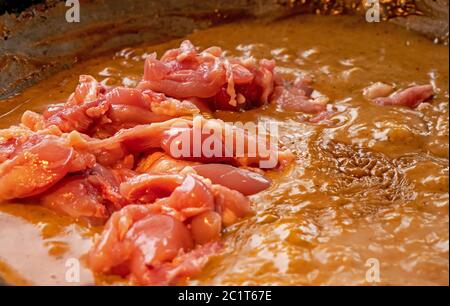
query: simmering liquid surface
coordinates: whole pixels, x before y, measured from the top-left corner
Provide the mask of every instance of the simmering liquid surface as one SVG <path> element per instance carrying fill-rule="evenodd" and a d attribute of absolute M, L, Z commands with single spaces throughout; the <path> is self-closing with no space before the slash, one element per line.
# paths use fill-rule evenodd
<path fill-rule="evenodd" d="M 316 89 L 329 97 L 337 112 L 328 120 L 317 123 L 306 123 L 301 113 L 279 112 L 273 106 L 241 113 L 217 112 L 215 116 L 230 122 L 242 121 L 272 120 L 279 123 L 280 141 L 297 155 L 296 163 L 282 172 L 273 171 L 268 174 L 274 182 L 270 189 L 252 197 L 258 215 L 227 228 L 224 238 L 225 252 L 211 260 L 202 274 L 185 282 L 189 284 L 218 285 L 323 285 L 368 284 L 379 279 L 379 284 L 402 285 L 448 285 L 449 246 L 448 215 L 448 47 L 434 44 L 425 38 L 387 23 L 369 24 L 352 17 L 301 16 L 271 23 L 257 22 L 236 23 L 196 32 L 188 37 L 194 44 L 204 48 L 216 44 L 234 55 L 252 55 L 257 58 L 274 58 L 283 74 L 309 73 L 314 76 Z M 93 235 L 101 230 L 53 213 L 33 204 L 4 203 L 0 205 L 0 274 L 8 282 L 18 284 L 67 284 L 110 283 L 118 279 L 94 277 L 83 265 L 83 256 L 89 248 Z M 135 86 L 143 72 L 143 58 L 154 50 L 161 56 L 166 49 L 178 46 L 180 41 L 172 41 L 165 44 L 126 49 L 118 53 L 77 64 L 73 69 L 61 72 L 11 99 L 0 101 L 0 128 L 19 122 L 22 112 L 28 109 L 42 111 L 47 104 L 64 101 L 75 88 L 80 74 L 90 74 L 109 85 Z M 378 80 L 402 88 L 414 83 L 420 84 L 433 83 L 437 89 L 437 94 L 432 101 L 413 109 L 402 107 L 373 105 L 362 96 L 363 88 Z M 73 259 L 81 259 L 80 283 L 73 273 L 76 263 Z"/>

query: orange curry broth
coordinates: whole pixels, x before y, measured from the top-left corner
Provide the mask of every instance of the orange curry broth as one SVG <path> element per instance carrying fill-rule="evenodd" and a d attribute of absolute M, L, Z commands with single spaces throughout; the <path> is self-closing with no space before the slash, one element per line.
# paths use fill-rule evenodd
<path fill-rule="evenodd" d="M 329 120 L 316 124 L 303 122 L 301 113 L 279 112 L 273 106 L 241 113 L 217 112 L 215 116 L 231 122 L 241 121 L 272 120 L 279 122 L 281 142 L 296 153 L 297 161 L 283 172 L 272 171 L 267 174 L 274 180 L 271 188 L 252 197 L 257 212 L 256 216 L 229 227 L 224 234 L 225 252 L 211 260 L 202 274 L 183 282 L 189 284 L 216 285 L 317 285 L 366 284 L 367 260 L 373 257 L 379 261 L 381 284 L 433 284 L 448 285 L 448 80 L 448 47 L 434 44 L 425 38 L 387 23 L 369 24 L 353 17 L 298 16 L 293 18 L 269 23 L 249 21 L 230 24 L 197 32 L 187 37 L 202 48 L 216 44 L 234 55 L 252 55 L 257 58 L 274 58 L 284 74 L 304 72 L 314 75 L 316 89 L 328 96 L 339 111 Z M 109 284 L 118 278 L 94 276 L 84 265 L 83 256 L 91 245 L 93 236 L 102 230 L 57 214 L 36 205 L 4 203 L 0 205 L 0 274 L 8 282 L 15 284 L 66 284 L 67 258 L 81 258 L 81 284 Z M 75 88 L 80 74 L 90 74 L 108 85 L 135 86 L 143 72 L 143 57 L 155 50 L 160 57 L 167 48 L 177 47 L 180 41 L 176 40 L 164 44 L 125 49 L 113 55 L 92 59 L 61 72 L 14 97 L 0 102 L 1 129 L 17 123 L 25 110 L 42 111 L 47 104 L 64 101 Z M 426 103 L 415 109 L 373 105 L 362 96 L 362 89 L 377 80 L 402 88 L 414 82 L 419 84 L 434 83 L 439 92 L 430 104 Z"/>

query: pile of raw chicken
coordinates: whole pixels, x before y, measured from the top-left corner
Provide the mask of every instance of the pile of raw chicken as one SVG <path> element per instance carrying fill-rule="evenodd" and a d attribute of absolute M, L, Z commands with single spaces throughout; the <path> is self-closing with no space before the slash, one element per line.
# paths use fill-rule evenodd
<path fill-rule="evenodd" d="M 175 284 L 179 279 L 199 272 L 211 256 L 221 251 L 220 237 L 223 228 L 254 213 L 248 196 L 268 188 L 271 183 L 260 167 L 260 161 L 268 157 L 258 153 L 254 156 L 238 156 L 234 150 L 228 157 L 192 156 L 180 159 L 173 156 L 170 149 L 176 135 L 182 132 L 193 133 L 193 116 L 217 110 L 242 111 L 275 102 L 279 108 L 311 114 L 320 120 L 330 115 L 328 100 L 320 95 L 315 97 L 310 78 L 304 77 L 289 82 L 276 75 L 274 60 L 225 57 L 220 47 L 212 47 L 200 52 L 188 41 L 183 41 L 179 48 L 167 51 L 158 61 L 154 53 L 146 59 L 143 78 L 136 88 L 106 88 L 90 76 L 82 75 L 78 86 L 65 103 L 51 106 L 42 114 L 28 111 L 23 114 L 21 124 L 0 131 L 0 201 L 30 199 L 59 213 L 97 224 L 105 224 L 103 233 L 97 237 L 88 255 L 88 266 L 96 273 L 121 275 L 138 284 L 148 285 Z M 367 94 L 378 104 L 415 106 L 434 94 L 430 85 L 414 86 L 388 96 L 389 88 L 382 84 L 374 84 Z M 278 147 L 269 147 L 277 157 L 276 169 L 280 169 L 294 159 L 292 153 Z M 246 143 L 268 142 L 267 140 L 232 126 L 233 134 L 243 136 Z M 228 126 L 222 120 L 200 118 L 203 127 L 225 130 Z M 229 149 L 222 138 L 223 150 Z"/>

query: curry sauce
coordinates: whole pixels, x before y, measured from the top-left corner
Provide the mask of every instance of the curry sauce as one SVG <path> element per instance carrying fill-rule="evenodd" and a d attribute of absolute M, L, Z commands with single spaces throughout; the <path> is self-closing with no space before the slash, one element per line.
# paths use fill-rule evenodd
<path fill-rule="evenodd" d="M 436 44 L 421 36 L 385 22 L 370 24 L 356 17 L 344 16 L 329 17 L 304 15 L 274 22 L 252 21 L 239 22 L 199 31 L 187 36 L 191 41 L 202 48 L 219 45 L 231 55 L 275 59 L 281 73 L 288 76 L 303 73 L 314 76 L 314 88 L 329 97 L 334 110 L 330 117 L 317 123 L 308 123 L 302 113 L 280 111 L 273 105 L 240 113 L 219 111 L 214 116 L 229 122 L 266 121 L 271 120 L 279 123 L 280 141 L 297 155 L 295 163 L 282 171 L 268 171 L 273 183 L 270 188 L 252 197 L 257 215 L 226 228 L 224 237 L 225 251 L 211 260 L 202 274 L 184 283 L 199 285 L 316 285 L 371 284 L 365 275 L 373 262 L 380 265 L 380 284 L 399 285 L 448 285 L 448 47 Z M 78 222 L 31 203 L 5 203 L 0 205 L 0 274 L 6 282 L 14 284 L 72 284 L 67 277 L 70 259 L 81 259 L 80 284 L 108 284 L 122 280 L 95 276 L 84 265 L 84 256 L 101 227 Z M 136 86 L 141 79 L 144 57 L 155 50 L 159 56 L 166 50 L 177 46 L 180 41 L 174 40 L 163 44 L 128 48 L 111 55 L 88 60 L 57 74 L 14 97 L 0 101 L 0 127 L 5 128 L 20 121 L 21 114 L 27 109 L 42 112 L 47 104 L 63 102 L 76 86 L 79 74 L 90 74 L 107 85 Z M 364 88 L 375 82 L 383 82 L 403 88 L 413 83 L 434 85 L 437 92 L 433 100 L 414 109 L 397 106 L 378 106 L 365 99 L 362 93 Z"/>

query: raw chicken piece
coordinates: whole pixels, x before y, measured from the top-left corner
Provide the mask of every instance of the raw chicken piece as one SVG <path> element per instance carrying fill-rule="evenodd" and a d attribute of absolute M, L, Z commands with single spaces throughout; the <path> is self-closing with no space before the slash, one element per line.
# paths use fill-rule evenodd
<path fill-rule="evenodd" d="M 129 203 L 153 203 L 156 199 L 163 198 L 170 196 L 176 188 L 182 184 L 184 177 L 178 174 L 165 175 L 140 174 L 124 182 L 120 186 L 120 193 L 126 198 Z"/>
<path fill-rule="evenodd" d="M 43 117 L 46 127 L 52 125 L 56 125 L 64 132 L 69 132 L 74 130 L 82 132 L 88 132 L 92 127 L 96 120 L 98 120 L 109 110 L 110 106 L 109 102 L 104 99 L 104 95 L 107 90 L 91 76 L 87 75 L 80 75 L 80 83 L 65 104 L 51 106 L 44 112 Z M 23 120 L 25 123 L 27 120 Z"/>
<path fill-rule="evenodd" d="M 137 88 L 148 89 L 165 94 L 171 97 L 182 99 L 187 98 L 197 98 L 204 99 L 213 109 L 236 110 L 256 107 L 268 102 L 269 97 L 273 90 L 274 77 L 273 72 L 275 65 L 274 61 L 264 59 L 258 62 L 251 59 L 230 58 L 223 55 L 220 47 L 211 47 L 199 53 L 190 41 L 186 40 L 182 42 L 178 49 L 169 50 L 158 60 L 155 53 L 147 58 L 144 67 L 144 76 Z"/>
<path fill-rule="evenodd" d="M 272 103 L 275 103 L 280 109 L 284 110 L 300 112 L 311 114 L 317 114 L 325 111 L 328 102 L 328 98 L 322 95 L 315 97 L 312 96 L 313 92 L 313 88 L 311 87 L 312 79 L 304 77 L 302 78 L 297 78 L 292 85 L 285 82 L 281 85 L 276 86 L 272 98 Z"/>
<path fill-rule="evenodd" d="M 194 242 L 190 232 L 185 224 L 173 217 L 162 214 L 155 214 L 151 205 L 130 205 L 118 212 L 114 213 L 106 225 L 103 233 L 96 240 L 88 256 L 88 263 L 93 272 L 118 274 L 122 276 L 127 276 L 132 280 L 142 285 L 162 285 L 173 284 L 181 277 L 187 277 L 199 272 L 207 262 L 209 257 L 215 254 L 220 250 L 220 246 L 216 243 L 207 244 L 194 249 Z"/>
<path fill-rule="evenodd" d="M 406 106 L 411 108 L 415 108 L 421 103 L 432 97 L 434 94 L 434 88 L 430 85 L 416 85 L 411 87 L 410 87 L 397 92 L 388 97 L 384 97 L 374 98 L 373 102 L 380 105 L 397 105 Z"/>
<path fill-rule="evenodd" d="M 42 205 L 57 212 L 79 219 L 86 219 L 94 222 L 98 220 L 101 222 L 107 220 L 109 213 L 106 207 L 103 203 L 102 197 L 99 191 L 90 184 L 84 176 L 72 176 L 62 180 L 47 192 L 43 194 L 40 200 Z"/>
<path fill-rule="evenodd" d="M 78 151 L 73 148 L 65 138 L 50 134 L 52 131 L 42 131 L 40 134 L 24 128 L 13 127 L 6 130 L 2 130 L 0 134 L 0 201 L 28 197 L 40 194 L 48 189 L 69 173 L 84 170 L 94 165 L 95 159 L 93 155 L 82 150 Z"/>
<path fill-rule="evenodd" d="M 238 191 L 244 195 L 252 195 L 268 188 L 271 184 L 271 180 L 259 173 L 229 165 L 219 164 L 204 164 L 192 166 L 198 175 L 210 179 L 213 184 L 217 184 Z"/>
<path fill-rule="evenodd" d="M 269 138 L 261 136 L 264 134 L 254 134 L 241 128 L 225 123 L 221 120 L 198 118 L 194 118 L 200 120 L 191 125 L 196 127 L 186 127 L 172 128 L 165 131 L 162 136 L 161 145 L 162 149 L 169 155 L 175 158 L 206 163 L 227 163 L 239 166 L 253 166 L 261 168 L 273 168 L 282 167 L 294 158 L 292 154 L 289 150 L 283 150 L 279 149 L 278 144 L 271 143 Z"/>
<path fill-rule="evenodd" d="M 169 155 L 177 159 L 183 159 L 193 161 L 214 163 L 221 162 L 230 163 L 242 166 L 257 166 L 261 168 L 274 168 L 283 166 L 294 158 L 290 151 L 279 149 L 277 145 L 270 144 L 268 139 L 252 134 L 241 128 L 229 125 L 219 120 L 199 118 L 201 125 L 197 128 L 193 128 L 194 124 L 193 120 L 175 118 L 164 122 L 138 126 L 120 131 L 111 137 L 104 139 L 87 139 L 75 134 L 71 135 L 77 140 L 75 146 L 83 148 L 96 155 L 99 162 L 104 165 L 111 165 L 129 154 L 137 154 L 154 149 L 161 148 Z M 196 135 L 200 136 L 198 143 L 193 141 Z M 194 150 L 199 150 L 197 155 Z M 206 133 L 202 131 L 211 131 Z M 187 150 L 183 149 L 185 145 Z"/>
<path fill-rule="evenodd" d="M 379 82 L 376 82 L 367 87 L 363 89 L 363 95 L 368 99 L 373 99 L 381 97 L 385 97 L 392 93 L 394 89 L 393 86 Z"/>
<path fill-rule="evenodd" d="M 205 212 L 214 210 L 214 198 L 211 190 L 211 186 L 205 183 L 201 178 L 194 175 L 188 174 L 183 181 L 181 185 L 176 188 L 170 196 L 165 204 L 166 207 L 168 207 L 174 211 L 176 211 L 177 217 L 183 221 L 191 217 L 193 217 Z"/>
<path fill-rule="evenodd" d="M 104 223 L 109 217 L 111 213 L 120 209 L 129 203 L 126 199 L 120 192 L 120 184 L 128 180 L 136 175 L 133 171 L 126 169 L 121 169 L 111 170 L 97 164 L 82 173 L 66 177 L 60 181 L 41 196 L 40 201 L 42 205 L 56 211 L 78 219 L 84 219 L 96 223 Z"/>
<path fill-rule="evenodd" d="M 213 185 L 212 188 L 216 209 L 222 217 L 222 222 L 224 226 L 228 226 L 234 223 L 243 218 L 249 217 L 254 215 L 255 213 L 251 206 L 249 199 L 239 192 L 220 185 Z"/>
<path fill-rule="evenodd" d="M 213 163 L 209 164 L 203 164 L 182 160 L 178 160 L 173 158 L 168 155 L 161 152 L 155 152 L 142 160 L 139 165 L 136 171 L 154 174 L 173 174 L 182 172 L 187 167 L 192 167 L 196 174 L 208 179 L 214 184 L 218 184 L 240 192 L 245 195 L 250 195 L 255 194 L 269 187 L 271 183 L 270 179 L 259 173 L 230 165 Z"/>
<path fill-rule="evenodd" d="M 100 137 L 110 136 L 122 128 L 129 128 L 141 124 L 165 121 L 175 117 L 197 114 L 199 110 L 195 104 L 189 101 L 181 101 L 150 90 L 141 90 L 132 88 L 118 87 L 107 90 L 91 76 L 81 75 L 80 82 L 75 91 L 64 104 L 52 105 L 42 115 L 29 111 L 25 112 L 22 119 L 23 124 L 33 130 L 37 130 L 54 125 L 64 132 L 76 131 Z"/>
<path fill-rule="evenodd" d="M 137 166 L 136 171 L 144 173 L 157 174 L 177 174 L 181 172 L 185 167 L 192 166 L 199 164 L 199 163 L 182 160 L 178 160 L 173 158 L 166 154 L 158 151 L 149 155 L 141 160 Z"/>

